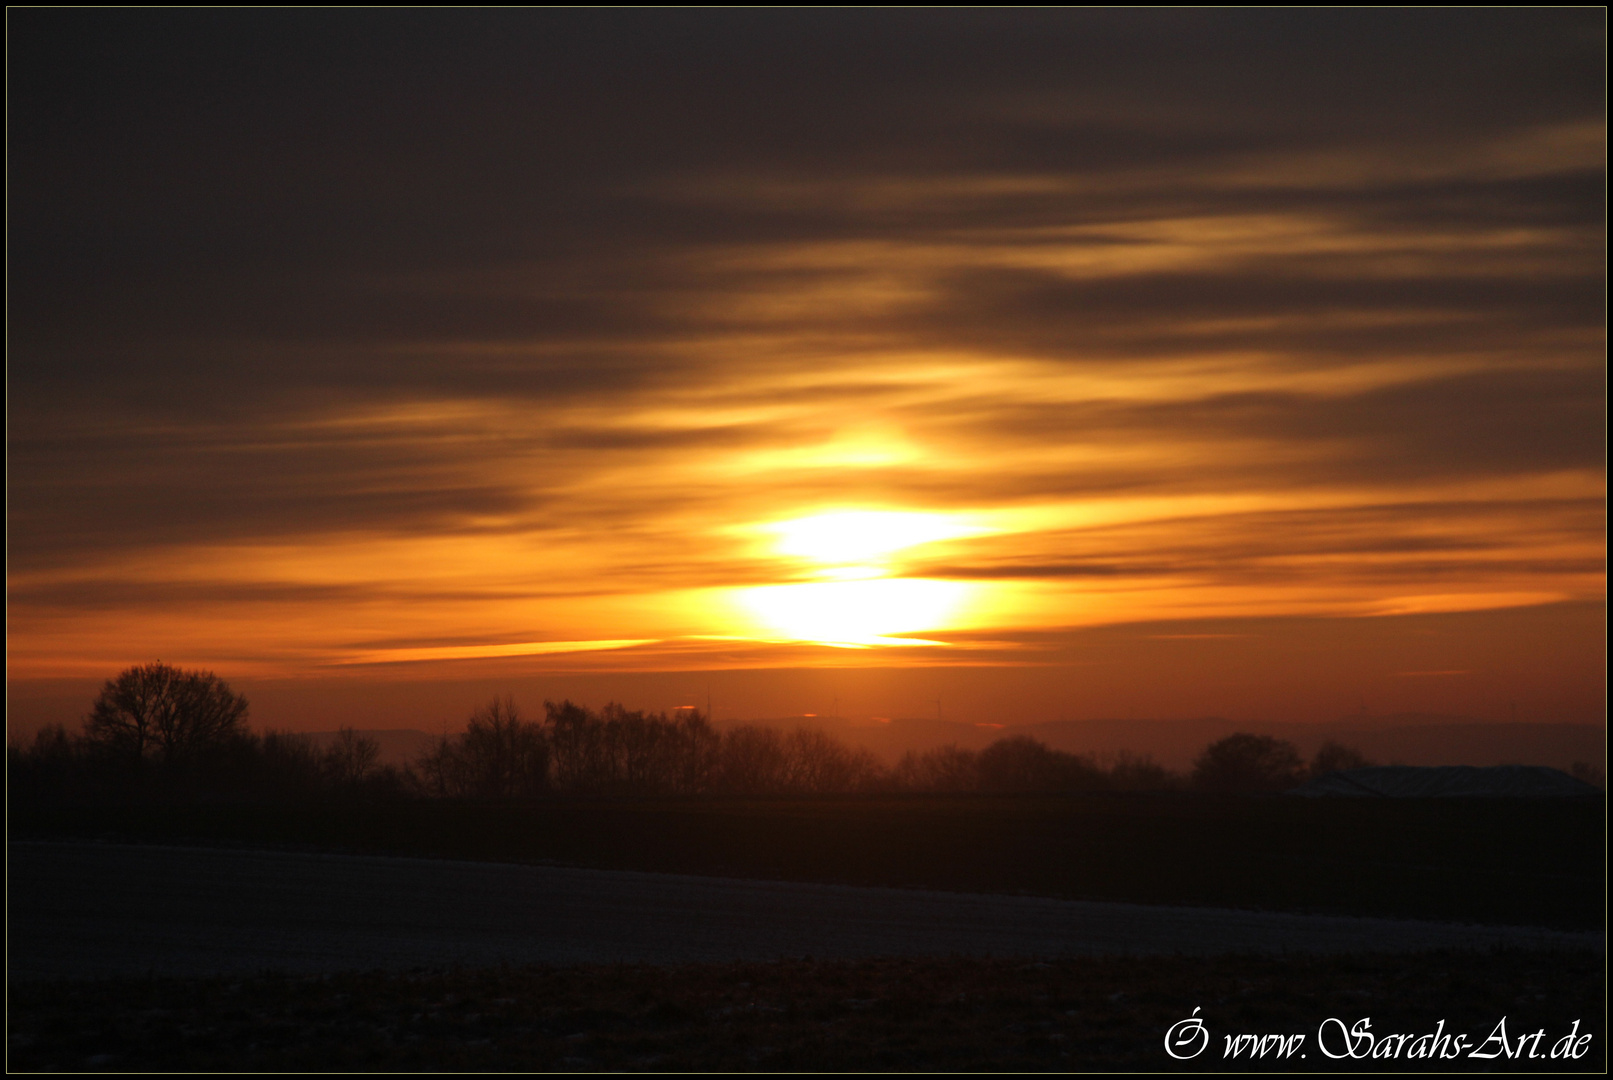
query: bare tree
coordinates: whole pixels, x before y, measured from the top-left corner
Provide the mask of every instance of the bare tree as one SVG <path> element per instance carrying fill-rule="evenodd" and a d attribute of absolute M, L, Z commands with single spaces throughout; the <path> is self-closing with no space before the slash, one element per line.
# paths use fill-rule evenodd
<path fill-rule="evenodd" d="M 907 790 L 930 792 L 956 792 L 977 790 L 980 785 L 977 753 L 953 743 L 924 752 L 908 751 L 897 765 L 893 777 L 897 787 Z"/>
<path fill-rule="evenodd" d="M 1180 786 L 1181 778 L 1173 774 L 1148 755 L 1139 755 L 1123 750 L 1106 759 L 1103 763 L 1108 772 L 1109 786 L 1115 790 L 1130 791 L 1158 791 Z"/>
<path fill-rule="evenodd" d="M 786 738 L 787 767 L 786 790 L 816 793 L 843 792 L 869 788 L 874 784 L 882 771 L 876 759 L 866 751 L 855 751 L 824 731 L 815 728 L 799 727 Z"/>
<path fill-rule="evenodd" d="M 709 718 L 694 710 L 680 713 L 674 721 L 672 790 L 682 793 L 701 793 L 711 790 L 716 782 L 720 763 L 722 736 L 709 722 Z"/>
<path fill-rule="evenodd" d="M 331 781 L 341 787 L 355 787 L 363 783 L 375 769 L 379 757 L 380 743 L 372 737 L 360 736 L 352 727 L 341 727 L 333 743 L 326 751 L 324 757 L 324 771 Z"/>
<path fill-rule="evenodd" d="M 604 726 L 588 709 L 567 700 L 559 704 L 546 700 L 546 732 L 553 759 L 556 786 L 565 791 L 595 790 L 610 779 L 610 754 L 604 738 Z"/>
<path fill-rule="evenodd" d="M 1078 755 L 1056 750 L 1029 736 L 1020 735 L 998 740 L 979 754 L 977 760 L 981 788 L 988 791 L 1019 792 L 1077 791 L 1098 789 L 1107 785 L 1107 778 L 1091 761 Z"/>
<path fill-rule="evenodd" d="M 722 738 L 718 784 L 726 792 L 736 794 L 761 794 L 786 791 L 790 777 L 790 755 L 783 738 L 777 730 L 757 725 L 745 725 L 727 731 Z"/>
<path fill-rule="evenodd" d="M 1196 759 L 1193 776 L 1194 786 L 1205 791 L 1236 793 L 1254 793 L 1282 791 L 1298 783 L 1303 772 L 1303 764 L 1296 748 L 1290 743 L 1268 736 L 1238 733 L 1213 743 Z"/>
<path fill-rule="evenodd" d="M 305 797 L 318 794 L 329 777 L 329 759 L 320 753 L 309 734 L 269 730 L 251 741 L 255 748 L 257 777 L 267 790 L 283 793 L 297 793 Z"/>
<path fill-rule="evenodd" d="M 671 717 L 664 713 L 652 714 L 610 703 L 597 712 L 568 701 L 558 703 L 546 702 L 545 732 L 552 752 L 555 786 L 562 791 L 596 793 L 693 793 L 711 790 L 718 782 L 723 738 L 697 710 L 684 710 Z"/>
<path fill-rule="evenodd" d="M 428 794 L 439 797 L 448 797 L 462 795 L 466 786 L 466 767 L 464 757 L 457 738 L 451 737 L 445 732 L 433 742 L 415 763 L 409 774 L 417 778 L 417 783 Z"/>
<path fill-rule="evenodd" d="M 211 672 L 185 671 L 158 662 L 130 668 L 105 683 L 84 726 L 88 739 L 120 752 L 141 757 L 154 753 L 166 761 L 223 743 L 243 730 L 248 708 L 247 701 Z"/>
<path fill-rule="evenodd" d="M 426 792 L 443 797 L 511 798 L 540 795 L 549 789 L 550 746 L 542 724 L 524 720 L 512 698 L 496 699 L 472 712 L 464 733 L 455 737 L 445 733 L 414 763 L 414 774 Z"/>
<path fill-rule="evenodd" d="M 549 750 L 541 725 L 523 720 L 513 698 L 495 699 L 488 705 L 473 712 L 461 741 L 466 762 L 467 794 L 494 798 L 538 795 L 548 788 Z"/>

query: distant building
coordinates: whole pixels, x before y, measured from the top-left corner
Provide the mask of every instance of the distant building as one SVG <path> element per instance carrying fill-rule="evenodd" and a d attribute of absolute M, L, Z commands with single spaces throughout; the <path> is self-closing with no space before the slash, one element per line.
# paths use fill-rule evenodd
<path fill-rule="evenodd" d="M 1461 766 L 1422 767 L 1412 766 L 1373 766 L 1328 773 L 1289 790 L 1287 794 L 1311 797 L 1403 798 L 1476 797 L 1528 798 L 1597 797 L 1602 791 L 1559 770 L 1543 766 L 1506 765 L 1489 767 Z"/>

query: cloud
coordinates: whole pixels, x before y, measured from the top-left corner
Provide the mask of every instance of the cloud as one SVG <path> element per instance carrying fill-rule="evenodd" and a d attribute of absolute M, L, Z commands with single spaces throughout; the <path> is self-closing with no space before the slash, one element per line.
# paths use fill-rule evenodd
<path fill-rule="evenodd" d="M 674 640 L 714 633 L 722 591 L 808 578 L 812 569 L 743 540 L 744 527 L 825 510 L 899 508 L 991 517 L 991 536 L 926 549 L 885 571 L 1148 598 L 1145 614 L 1206 604 L 1362 611 L 1409 596 L 1585 596 L 1597 591 L 1605 479 L 1603 14 L 1595 11 L 861 12 L 48 12 L 13 18 L 8 532 L 13 606 L 41 643 L 97 613 L 136 638 L 146 617 L 188 643 L 262 624 L 288 657 L 396 635 L 423 650 L 498 640 Z M 1077 619 L 1128 618 L 1118 605 Z"/>

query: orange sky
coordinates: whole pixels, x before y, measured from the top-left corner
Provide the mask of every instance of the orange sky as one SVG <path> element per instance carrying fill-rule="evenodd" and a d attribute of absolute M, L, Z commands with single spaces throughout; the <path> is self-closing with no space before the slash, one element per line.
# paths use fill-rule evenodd
<path fill-rule="evenodd" d="M 159 658 L 283 694 L 260 722 L 324 725 L 316 696 L 362 689 L 395 713 L 497 684 L 669 708 L 683 672 L 951 670 L 949 692 L 978 714 L 1015 700 L 1031 720 L 1142 707 L 1146 715 L 1258 712 L 1319 720 L 1370 694 L 1414 708 L 1502 717 L 1522 695 L 1534 719 L 1598 719 L 1605 524 L 1601 13 L 1186 13 L 1177 21 L 1082 12 L 972 16 L 498 13 L 494 29 L 441 13 L 347 15 L 295 32 L 306 14 L 14 12 L 13 134 L 8 663 L 14 724 L 53 710 L 125 665 Z M 736 715 L 812 711 L 810 680 L 762 685 L 734 676 Z M 867 708 L 929 714 L 936 682 L 890 674 Z M 1160 691 L 1156 647 L 1119 648 L 1126 636 L 1174 645 L 1198 682 Z M 1433 53 L 1407 54 L 1382 31 L 1421 18 Z M 1411 625 L 1445 638 L 1429 668 L 1404 641 Z M 1106 675 L 1094 683 L 1079 655 L 1102 631 Z M 689 55 L 657 42 L 656 22 L 699 38 Z M 583 78 L 593 53 L 633 59 Z M 1264 642 L 1215 667 L 1225 641 Z"/>

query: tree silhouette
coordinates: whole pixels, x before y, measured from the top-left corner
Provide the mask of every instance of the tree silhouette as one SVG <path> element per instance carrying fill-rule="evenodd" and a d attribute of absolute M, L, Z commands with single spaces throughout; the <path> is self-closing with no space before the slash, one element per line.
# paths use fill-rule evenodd
<path fill-rule="evenodd" d="M 462 742 L 469 766 L 470 794 L 493 798 L 538 795 L 548 788 L 549 750 L 541 724 L 523 720 L 513 698 L 496 699 L 471 714 Z"/>
<path fill-rule="evenodd" d="M 881 771 L 878 761 L 867 752 L 853 750 L 824 731 L 800 726 L 785 739 L 784 746 L 787 757 L 785 791 L 822 793 L 855 790 L 873 786 Z"/>
<path fill-rule="evenodd" d="M 339 787 L 350 788 L 359 786 L 375 771 L 380 751 L 380 743 L 372 737 L 361 736 L 353 728 L 344 726 L 339 731 L 336 738 L 324 755 L 323 768 L 330 781 Z"/>
<path fill-rule="evenodd" d="M 894 770 L 893 781 L 898 788 L 911 791 L 956 792 L 977 790 L 980 785 L 977 753 L 953 743 L 921 753 L 913 750 L 907 751 Z"/>
<path fill-rule="evenodd" d="M 674 716 L 627 709 L 616 703 L 608 703 L 599 712 L 568 702 L 545 701 L 545 730 L 552 752 L 555 786 L 559 791 L 594 794 L 698 793 L 711 790 L 718 778 L 722 737 L 696 709 L 681 710 Z"/>
<path fill-rule="evenodd" d="M 1296 748 L 1290 743 L 1268 736 L 1239 733 L 1227 737 L 1207 747 L 1194 763 L 1193 784 L 1202 790 L 1231 793 L 1254 793 L 1282 791 L 1299 783 L 1303 766 Z"/>
<path fill-rule="evenodd" d="M 728 794 L 761 794 L 788 791 L 790 776 L 790 753 L 783 736 L 774 729 L 757 725 L 745 725 L 725 732 L 722 738 L 719 771 L 719 787 Z"/>
<path fill-rule="evenodd" d="M 1334 741 L 1328 741 L 1321 746 L 1314 757 L 1310 766 L 1310 775 L 1319 776 L 1334 772 L 1364 767 L 1372 764 L 1357 750 Z"/>
<path fill-rule="evenodd" d="M 424 779 L 426 789 L 440 796 L 490 798 L 530 797 L 544 793 L 549 787 L 550 745 L 541 724 L 524 720 L 512 698 L 494 699 L 486 706 L 473 710 L 464 733 L 454 738 L 444 734 L 416 764 Z"/>
<path fill-rule="evenodd" d="M 567 700 L 561 703 L 545 701 L 547 737 L 553 760 L 556 786 L 565 791 L 596 790 L 610 779 L 608 752 L 604 742 L 603 724 L 586 708 Z"/>
<path fill-rule="evenodd" d="M 1005 792 L 1036 792 L 1092 790 L 1105 786 L 1105 777 L 1092 763 L 1078 755 L 1058 751 L 1031 737 L 1022 735 L 1000 739 L 979 753 L 976 760 L 982 790 Z"/>
<path fill-rule="evenodd" d="M 1108 782 L 1113 789 L 1127 791 L 1158 791 L 1170 789 L 1177 784 L 1177 778 L 1149 755 L 1136 755 L 1126 751 L 1121 751 L 1110 759 L 1108 765 Z"/>
<path fill-rule="evenodd" d="M 167 761 L 221 745 L 242 731 L 249 706 L 245 698 L 233 693 L 228 685 L 211 672 L 181 670 L 159 662 L 129 668 L 105 683 L 85 723 L 85 735 L 92 741 L 117 752 L 140 758 L 153 753 Z"/>
<path fill-rule="evenodd" d="M 689 710 L 679 713 L 674 721 L 675 737 L 672 741 L 675 753 L 672 765 L 672 790 L 684 793 L 701 793 L 711 790 L 715 783 L 721 759 L 722 736 L 711 724 L 708 717 L 695 710 Z"/>

